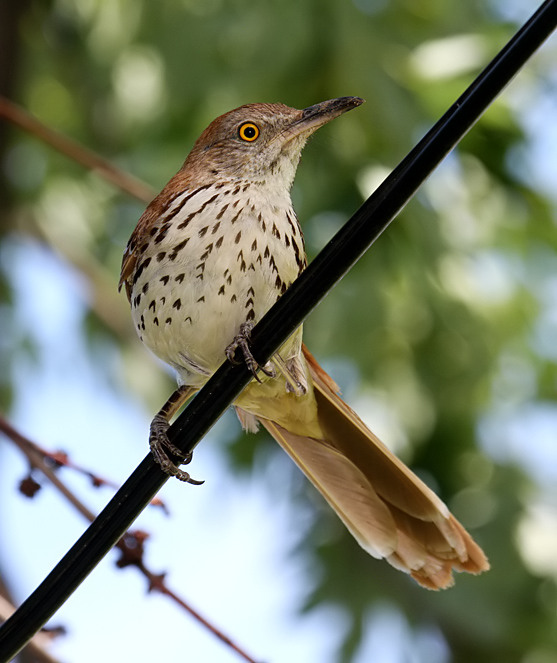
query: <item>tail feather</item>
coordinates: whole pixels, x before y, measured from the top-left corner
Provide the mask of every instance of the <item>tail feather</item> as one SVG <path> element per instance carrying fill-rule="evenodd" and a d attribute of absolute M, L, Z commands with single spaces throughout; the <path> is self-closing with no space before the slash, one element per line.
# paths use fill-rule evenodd
<path fill-rule="evenodd" d="M 446 505 L 382 443 L 380 439 L 372 433 L 353 410 L 331 388 L 330 380 L 325 380 L 325 372 L 304 347 L 304 351 L 313 382 L 318 405 L 319 421 L 327 439 L 334 439 L 336 448 L 360 467 L 365 467 L 369 476 L 373 478 L 373 484 L 376 491 L 389 502 L 405 512 L 426 520 L 441 519 L 449 514 Z"/>
<path fill-rule="evenodd" d="M 410 574 L 419 584 L 431 589 L 447 588 L 453 584 L 452 569 L 476 574 L 489 569 L 489 564 L 483 552 L 457 520 L 452 516 L 444 503 L 372 433 L 352 410 L 336 395 L 337 387 L 304 346 L 304 353 L 313 383 L 320 427 L 323 433 L 321 440 L 294 434 L 275 422 L 258 417 L 268 431 L 290 455 L 330 504 L 363 548 L 375 557 L 384 558 L 397 568 Z"/>
<path fill-rule="evenodd" d="M 330 504 L 362 547 L 376 558 L 388 557 L 393 554 L 397 546 L 395 522 L 388 507 L 376 493 L 365 477 L 351 461 L 322 440 L 316 440 L 293 434 L 274 422 L 260 418 L 261 423 L 293 459 Z M 375 530 L 371 539 L 367 533 L 371 521 Z"/>

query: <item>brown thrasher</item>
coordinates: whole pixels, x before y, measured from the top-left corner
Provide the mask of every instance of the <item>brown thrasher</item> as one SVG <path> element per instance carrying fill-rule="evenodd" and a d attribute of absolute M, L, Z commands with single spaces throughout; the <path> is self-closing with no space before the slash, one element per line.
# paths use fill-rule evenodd
<path fill-rule="evenodd" d="M 138 336 L 153 352 L 176 370 L 181 385 L 153 420 L 149 442 L 155 458 L 167 474 L 198 484 L 172 462 L 169 453 L 188 461 L 168 440 L 169 421 L 186 400 L 205 383 L 222 362 L 239 348 L 255 377 L 234 403 L 244 429 L 254 431 L 260 422 L 288 453 L 327 500 L 363 548 L 376 558 L 386 558 L 393 566 L 408 573 L 423 586 L 436 590 L 453 584 L 452 569 L 476 574 L 490 568 L 485 555 L 440 499 L 377 438 L 339 397 L 337 386 L 302 344 L 302 327 L 289 338 L 266 366 L 258 366 L 249 350 L 250 330 L 306 266 L 303 236 L 289 194 L 303 146 L 314 131 L 332 119 L 364 102 L 356 97 L 342 97 L 299 110 L 280 104 L 248 104 L 216 118 L 200 136 L 182 167 L 146 209 L 128 243 L 123 260 L 120 284 L 125 286 Z"/>

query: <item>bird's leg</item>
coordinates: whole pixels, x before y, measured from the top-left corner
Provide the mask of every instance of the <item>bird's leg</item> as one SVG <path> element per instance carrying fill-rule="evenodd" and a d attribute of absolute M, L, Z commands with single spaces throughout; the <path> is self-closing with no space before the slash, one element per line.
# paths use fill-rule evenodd
<path fill-rule="evenodd" d="M 269 377 L 275 377 L 275 371 L 271 365 L 261 366 L 253 356 L 250 347 L 251 332 L 253 328 L 253 323 L 249 322 L 245 322 L 240 327 L 239 333 L 227 347 L 225 351 L 227 359 L 234 364 L 240 363 L 235 358 L 236 350 L 239 348 L 243 356 L 246 365 L 256 380 L 262 382 L 256 372 L 260 370 Z"/>
<path fill-rule="evenodd" d="M 307 378 L 304 371 L 303 365 L 297 355 L 286 362 L 278 352 L 272 356 L 271 361 L 276 367 L 279 373 L 284 377 L 286 384 L 286 391 L 294 393 L 297 396 L 302 396 L 306 394 L 308 390 Z"/>
<path fill-rule="evenodd" d="M 173 393 L 152 420 L 150 427 L 149 443 L 151 452 L 155 460 L 166 474 L 173 476 L 184 482 L 199 485 L 204 482 L 192 479 L 188 473 L 180 469 L 169 456 L 169 453 L 177 457 L 181 463 L 188 464 L 192 458 L 192 452 L 185 454 L 169 440 L 168 433 L 171 419 L 194 392 L 194 388 L 182 385 Z"/>

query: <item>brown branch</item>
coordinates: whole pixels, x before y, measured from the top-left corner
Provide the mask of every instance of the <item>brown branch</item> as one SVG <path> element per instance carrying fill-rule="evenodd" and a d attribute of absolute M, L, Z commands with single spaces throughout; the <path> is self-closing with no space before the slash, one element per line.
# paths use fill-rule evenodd
<path fill-rule="evenodd" d="M 76 463 L 70 458 L 66 452 L 59 450 L 60 451 L 51 452 L 32 441 L 20 436 L 20 440 L 15 444 L 22 444 L 32 452 L 36 452 L 41 455 L 43 459 L 49 461 L 56 467 L 64 467 L 72 470 L 88 478 L 95 488 L 106 486 L 111 488 L 117 490 L 119 486 L 116 482 L 108 479 Z M 152 506 L 162 507 L 163 511 L 168 512 L 165 504 L 160 498 L 156 497 L 151 502 Z M 2 429 L 2 419 L 0 416 L 0 429 Z"/>
<path fill-rule="evenodd" d="M 148 569 L 144 562 L 143 548 L 145 540 L 149 537 L 146 533 L 139 531 L 126 533 L 116 545 L 122 553 L 122 557 L 116 565 L 121 568 L 132 565 L 139 569 L 148 581 L 150 591 L 156 590 L 167 596 L 195 619 L 200 624 L 249 663 L 258 663 L 221 631 L 183 599 L 166 584 L 164 574 L 156 574 Z M 15 429 L 4 417 L 0 415 L 0 431 L 18 447 L 27 458 L 32 468 L 39 470 L 87 520 L 93 521 L 95 516 L 72 492 L 58 477 L 53 466 L 53 454 L 45 453 L 41 447 Z M 54 456 L 54 464 L 63 459 Z"/>
<path fill-rule="evenodd" d="M 102 177 L 130 195 L 146 203 L 151 201 L 156 193 L 147 184 L 119 169 L 107 160 L 75 141 L 48 127 L 18 105 L 0 94 L 0 116 L 41 140 L 69 158 L 89 169 L 98 172 Z"/>
<path fill-rule="evenodd" d="M 14 124 L 86 168 L 94 171 L 124 192 L 146 203 L 154 197 L 155 191 L 145 183 L 123 171 L 91 150 L 45 125 L 31 114 L 4 96 L 0 95 L 0 117 Z M 34 218 L 27 218 L 27 229 L 45 241 L 84 274 L 91 286 L 91 307 L 103 322 L 121 338 L 129 337 L 133 329 L 129 316 L 125 316 L 111 278 L 104 267 L 74 243 L 61 242 L 55 228 L 42 224 Z"/>
<path fill-rule="evenodd" d="M 86 147 L 43 124 L 34 116 L 4 96 L 0 94 L 0 117 L 12 123 L 88 169 L 92 170 L 127 194 L 145 203 L 149 202 L 155 196 L 155 191 L 147 184 L 127 173 Z M 104 267 L 75 244 L 61 242 L 55 229 L 31 217 L 27 222 L 27 228 L 51 246 L 82 273 L 91 285 L 91 307 L 102 321 L 121 338 L 128 338 L 133 330 L 129 316 L 124 316 L 119 298 L 112 286 L 113 282 Z"/>
<path fill-rule="evenodd" d="M 14 443 L 27 458 L 31 467 L 40 471 L 61 493 L 87 520 L 92 521 L 95 517 L 94 513 L 87 508 L 59 478 L 53 468 L 48 462 L 41 451 L 40 447 L 17 431 L 3 416 L 0 416 L 0 431 Z"/>
<path fill-rule="evenodd" d="M 55 469 L 59 467 L 65 467 L 85 476 L 91 481 L 94 487 L 107 486 L 117 490 L 118 484 L 72 461 L 66 452 L 62 451 L 51 452 L 19 433 L 0 414 L 0 429 L 23 453 L 28 459 L 31 466 L 39 470 L 62 491 L 64 487 L 63 483 L 59 482 Z M 169 513 L 165 504 L 160 498 L 156 497 L 151 502 L 151 506 L 161 507 L 164 512 Z M 88 511 L 81 514 L 90 520 L 94 519 L 94 515 Z M 70 493 L 65 496 L 69 499 L 74 494 Z"/>
<path fill-rule="evenodd" d="M 185 610 L 195 619 L 204 625 L 212 634 L 247 660 L 256 663 L 252 658 L 246 658 L 245 652 L 238 647 L 235 643 L 212 624 L 188 603 L 187 603 L 172 590 L 168 586 L 165 581 L 165 574 L 155 574 L 145 567 L 144 563 L 143 548 L 147 535 L 140 531 L 126 534 L 117 545 L 124 554 L 117 564 L 121 568 L 132 565 L 137 567 L 149 581 L 149 591 L 157 591 L 167 596 Z"/>

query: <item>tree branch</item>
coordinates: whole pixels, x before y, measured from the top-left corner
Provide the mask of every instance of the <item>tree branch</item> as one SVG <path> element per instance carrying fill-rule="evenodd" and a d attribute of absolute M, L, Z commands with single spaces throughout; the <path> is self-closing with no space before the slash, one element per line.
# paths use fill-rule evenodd
<path fill-rule="evenodd" d="M 147 567 L 144 562 L 144 544 L 149 535 L 141 531 L 127 531 L 115 545 L 123 554 L 117 564 L 120 569 L 129 566 L 134 566 L 141 572 L 148 581 L 149 591 L 157 591 L 166 596 L 179 606 L 220 641 L 232 649 L 248 663 L 258 663 L 250 656 L 229 637 L 167 585 L 164 574 L 156 574 Z M 71 503 L 74 508 L 90 522 L 94 522 L 95 516 L 64 483 L 59 477 L 52 465 L 53 459 L 55 464 L 60 462 L 59 455 L 48 453 L 38 445 L 15 429 L 5 418 L 0 415 L 0 431 L 15 444 L 28 460 L 32 468 L 39 470 L 60 493 Z M 77 470 L 93 478 L 97 476 L 78 467 Z M 53 659 L 45 658 L 45 663 L 56 663 Z M 2 616 L 2 605 L 0 601 L 0 619 Z M 74 464 L 63 463 L 75 469 Z M 3 618 L 7 619 L 13 610 Z"/>
<path fill-rule="evenodd" d="M 150 202 L 155 194 L 153 189 L 140 180 L 126 173 L 91 150 L 84 147 L 77 142 L 50 128 L 45 125 L 32 115 L 4 96 L 0 95 L 0 116 L 46 143 L 56 150 L 88 169 L 95 171 L 106 180 L 113 184 L 124 192 L 146 203 Z"/>

